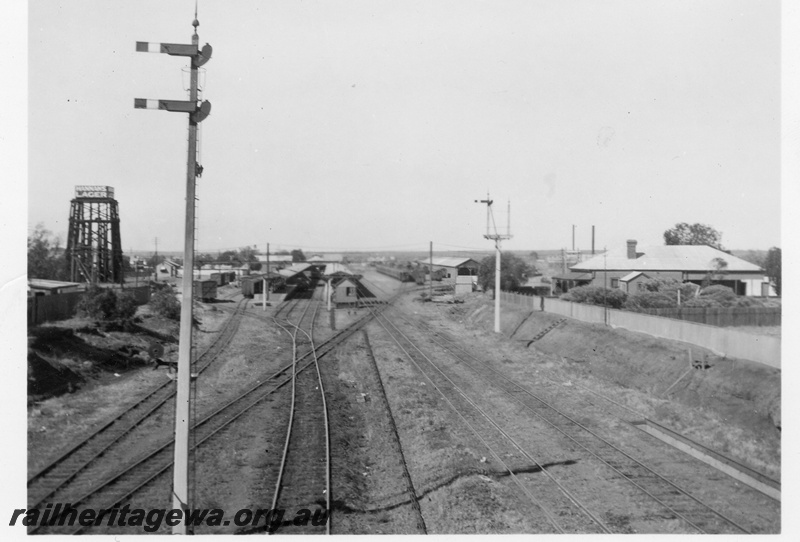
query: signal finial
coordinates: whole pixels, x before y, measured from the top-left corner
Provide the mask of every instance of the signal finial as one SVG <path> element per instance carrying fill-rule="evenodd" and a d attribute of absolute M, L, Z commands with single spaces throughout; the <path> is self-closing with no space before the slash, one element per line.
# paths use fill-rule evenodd
<path fill-rule="evenodd" d="M 195 29 L 195 33 L 197 33 L 197 28 L 199 25 L 199 21 L 197 16 L 198 0 L 196 0 L 195 3 L 195 8 L 194 19 L 192 23 L 192 25 Z"/>

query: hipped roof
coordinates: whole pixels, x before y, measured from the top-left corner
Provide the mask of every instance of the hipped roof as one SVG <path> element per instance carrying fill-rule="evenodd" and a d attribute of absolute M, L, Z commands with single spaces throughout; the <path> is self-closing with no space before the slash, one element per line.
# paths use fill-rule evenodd
<path fill-rule="evenodd" d="M 663 271 L 706 272 L 714 268 L 713 259 L 719 258 L 725 261 L 728 265 L 722 272 L 729 273 L 734 272 L 763 273 L 762 269 L 758 266 L 742 259 L 706 245 L 658 245 L 654 246 L 637 247 L 636 258 L 627 258 L 627 247 L 609 250 L 605 255 L 601 254 L 569 267 L 573 272 L 608 271 Z"/>

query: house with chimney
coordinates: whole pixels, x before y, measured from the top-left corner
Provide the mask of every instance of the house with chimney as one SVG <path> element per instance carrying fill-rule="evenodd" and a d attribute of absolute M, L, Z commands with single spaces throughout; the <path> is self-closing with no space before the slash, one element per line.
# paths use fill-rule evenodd
<path fill-rule="evenodd" d="M 635 293 L 643 288 L 645 280 L 659 278 L 671 278 L 700 285 L 711 276 L 713 283 L 730 287 L 737 295 L 750 296 L 769 296 L 774 294 L 769 281 L 760 267 L 730 254 L 706 245 L 660 245 L 637 247 L 637 240 L 628 240 L 626 246 L 612 249 L 570 267 L 570 275 L 581 279 L 581 285 L 604 286 L 623 289 L 629 293 Z M 573 285 L 565 284 L 564 292 Z"/>

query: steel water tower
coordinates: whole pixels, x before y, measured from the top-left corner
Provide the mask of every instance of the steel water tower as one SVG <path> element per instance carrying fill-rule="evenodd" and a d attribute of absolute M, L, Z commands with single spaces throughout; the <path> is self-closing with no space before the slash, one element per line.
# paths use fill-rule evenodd
<path fill-rule="evenodd" d="M 123 266 L 118 207 L 118 203 L 114 198 L 114 188 L 109 186 L 75 186 L 75 197 L 71 202 L 66 253 L 69 263 L 72 282 L 99 282 L 114 283 L 123 281 Z"/>

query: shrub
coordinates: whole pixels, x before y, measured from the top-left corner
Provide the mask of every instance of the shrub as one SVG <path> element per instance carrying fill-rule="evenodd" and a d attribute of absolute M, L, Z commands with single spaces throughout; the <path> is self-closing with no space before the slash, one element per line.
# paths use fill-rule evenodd
<path fill-rule="evenodd" d="M 709 296 L 693 298 L 689 300 L 682 304 L 683 307 L 690 308 L 718 308 L 723 306 L 720 302 Z"/>
<path fill-rule="evenodd" d="M 114 291 L 110 289 L 105 289 L 95 285 L 92 285 L 78 303 L 78 311 L 86 316 L 95 320 L 109 320 L 114 319 L 116 308 L 116 295 Z"/>
<path fill-rule="evenodd" d="M 105 321 L 120 320 L 124 321 L 132 319 L 136 312 L 137 307 L 135 297 L 131 294 L 127 292 L 122 292 L 118 295 L 113 289 L 102 288 L 93 284 L 87 291 L 78 304 L 78 311 L 86 316 L 95 320 L 101 320 Z"/>
<path fill-rule="evenodd" d="M 573 288 L 561 296 L 561 299 L 578 303 L 590 304 L 603 306 L 603 305 L 615 308 L 621 308 L 627 299 L 627 293 L 618 289 L 613 289 L 596 286 L 583 286 Z"/>
<path fill-rule="evenodd" d="M 175 320 L 180 320 L 181 305 L 175 295 L 169 287 L 155 289 L 150 298 L 149 304 L 152 310 L 157 314 L 163 317 Z"/>
<path fill-rule="evenodd" d="M 712 285 L 700 290 L 699 294 L 699 298 L 704 298 L 711 299 L 717 303 L 721 307 L 725 307 L 734 306 L 738 299 L 738 297 L 731 288 L 720 285 Z"/>
<path fill-rule="evenodd" d="M 629 295 L 624 305 L 624 309 L 633 310 L 664 308 L 673 308 L 677 306 L 677 295 L 673 293 L 654 291 L 647 291 Z"/>
<path fill-rule="evenodd" d="M 736 307 L 765 307 L 764 303 L 760 300 L 752 297 L 738 297 L 735 304 Z"/>
<path fill-rule="evenodd" d="M 645 290 L 649 292 L 661 292 L 675 290 L 681 287 L 682 283 L 676 279 L 672 278 L 658 278 L 647 279 L 641 282 Z"/>
<path fill-rule="evenodd" d="M 712 285 L 701 289 L 699 296 L 712 296 L 732 294 L 735 295 L 732 289 L 728 287 L 721 285 Z"/>
<path fill-rule="evenodd" d="M 115 318 L 121 320 L 131 320 L 135 315 L 138 307 L 134 294 L 127 292 L 121 292 L 117 297 L 115 311 Z"/>

